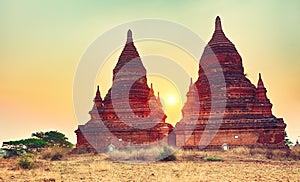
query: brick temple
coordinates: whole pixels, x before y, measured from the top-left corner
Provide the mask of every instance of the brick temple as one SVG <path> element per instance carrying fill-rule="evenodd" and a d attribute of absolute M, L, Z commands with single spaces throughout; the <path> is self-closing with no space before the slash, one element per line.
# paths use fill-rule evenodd
<path fill-rule="evenodd" d="M 204 148 L 219 148 L 223 145 L 234 146 L 265 147 L 272 148 L 285 148 L 284 137 L 284 132 L 286 125 L 282 118 L 276 118 L 272 113 L 272 105 L 266 94 L 267 91 L 262 80 L 261 74 L 259 74 L 257 86 L 253 85 L 245 75 L 242 63 L 242 59 L 234 45 L 225 35 L 222 29 L 221 20 L 217 17 L 215 23 L 215 30 L 211 39 L 205 48 L 201 58 L 198 74 L 198 78 L 195 83 L 191 82 L 187 96 L 187 100 L 182 110 L 182 119 L 177 123 L 175 128 L 176 136 L 176 145 L 184 146 L 186 148 L 193 148 L 197 147 Z"/>
<path fill-rule="evenodd" d="M 285 148 L 284 137 L 285 124 L 282 118 L 276 118 L 272 113 L 272 104 L 268 98 L 261 74 L 259 74 L 257 86 L 253 85 L 245 75 L 241 57 L 234 45 L 225 35 L 222 29 L 221 20 L 217 17 L 215 23 L 215 30 L 200 59 L 198 78 L 195 83 L 191 79 L 186 102 L 182 109 L 182 118 L 174 127 L 170 124 L 165 122 L 166 116 L 163 111 L 159 96 L 155 96 L 152 84 L 148 88 L 146 72 L 132 38 L 132 31 L 128 31 L 126 43 L 113 71 L 112 85 L 103 100 L 98 86 L 92 109 L 89 113 L 92 118 L 84 125 L 80 125 L 76 131 L 77 139 L 76 149 L 104 151 L 112 144 L 119 148 L 133 144 L 140 145 L 162 144 L 166 143 L 186 148 L 219 148 L 225 144 L 231 147 L 240 146 L 278 148 Z"/>
<path fill-rule="evenodd" d="M 137 145 L 148 145 L 160 143 L 168 143 L 168 134 L 172 131 L 173 127 L 171 124 L 165 122 L 166 117 L 167 117 L 163 111 L 159 96 L 155 96 L 152 84 L 150 88 L 148 87 L 147 82 L 146 72 L 132 38 L 132 33 L 130 29 L 127 34 L 127 40 L 122 52 L 113 71 L 112 85 L 104 99 L 101 98 L 100 90 L 98 86 L 94 100 L 94 104 L 92 109 L 89 113 L 91 117 L 89 121 L 84 125 L 80 125 L 76 131 L 77 139 L 76 149 L 94 150 L 101 151 L 106 151 L 108 146 L 121 147 L 134 144 Z"/>

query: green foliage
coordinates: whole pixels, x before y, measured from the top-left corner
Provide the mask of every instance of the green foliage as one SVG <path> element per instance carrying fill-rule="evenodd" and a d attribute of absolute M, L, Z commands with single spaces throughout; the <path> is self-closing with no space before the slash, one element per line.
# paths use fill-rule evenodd
<path fill-rule="evenodd" d="M 62 147 L 70 148 L 73 147 L 73 144 L 69 142 L 67 137 L 63 134 L 57 131 L 50 131 L 48 132 L 37 132 L 32 134 L 33 137 L 37 137 L 37 138 L 46 142 L 47 142 L 47 145 L 51 147 L 55 146 Z"/>
<path fill-rule="evenodd" d="M 290 147 L 293 146 L 293 142 L 290 141 L 287 135 L 286 131 L 285 130 L 284 135 L 285 139 L 284 137 L 285 145 Z"/>
<path fill-rule="evenodd" d="M 4 149 L 6 154 L 4 157 L 8 158 L 14 156 L 19 156 L 25 153 L 32 152 L 38 152 L 42 149 L 49 146 L 49 147 L 53 147 L 57 146 L 58 147 L 69 148 L 73 147 L 73 144 L 69 142 L 67 137 L 63 134 L 59 132 L 55 131 L 50 131 L 48 132 L 37 132 L 32 134 L 32 136 L 37 138 L 31 138 L 13 141 L 5 142 L 3 142 L 3 151 Z"/>
<path fill-rule="evenodd" d="M 164 147 L 163 145 L 163 150 L 159 155 L 159 160 L 162 161 L 172 161 L 176 160 L 176 156 L 174 154 L 174 149 L 169 146 L 165 145 Z"/>
<path fill-rule="evenodd" d="M 25 153 L 26 153 L 25 149 L 23 148 L 8 148 L 3 150 L 5 150 L 5 153 L 4 158 L 8 158 L 16 156 L 20 156 Z"/>
<path fill-rule="evenodd" d="M 3 142 L 3 146 L 7 147 L 2 149 L 6 151 L 6 153 L 4 157 L 7 158 L 15 156 L 20 156 L 27 152 L 39 151 L 40 149 L 45 147 L 47 143 L 45 141 L 38 139 L 32 138 L 28 138 L 30 139 L 17 140 L 15 141 Z"/>
<path fill-rule="evenodd" d="M 35 160 L 33 155 L 31 154 L 25 154 L 23 155 L 17 159 L 17 165 L 24 169 L 32 169 L 34 165 Z"/>
<path fill-rule="evenodd" d="M 39 139 L 34 138 L 30 138 L 28 139 L 19 140 L 15 141 L 3 142 L 3 145 L 11 146 L 12 147 L 19 148 L 24 146 L 25 151 L 39 150 L 39 149 L 43 148 L 48 144 L 44 141 Z"/>
<path fill-rule="evenodd" d="M 203 159 L 206 161 L 222 161 L 222 158 L 217 156 L 208 156 Z"/>

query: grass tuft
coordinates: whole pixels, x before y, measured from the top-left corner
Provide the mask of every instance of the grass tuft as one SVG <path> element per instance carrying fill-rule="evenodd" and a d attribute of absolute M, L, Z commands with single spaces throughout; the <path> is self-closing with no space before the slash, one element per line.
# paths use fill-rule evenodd
<path fill-rule="evenodd" d="M 24 169 L 32 169 L 34 166 L 35 160 L 34 155 L 30 154 L 24 154 L 18 158 L 17 161 L 16 160 L 18 166 Z"/>
<path fill-rule="evenodd" d="M 222 158 L 217 156 L 208 156 L 204 158 L 204 161 L 214 161 L 212 162 L 218 161 L 222 161 Z"/>

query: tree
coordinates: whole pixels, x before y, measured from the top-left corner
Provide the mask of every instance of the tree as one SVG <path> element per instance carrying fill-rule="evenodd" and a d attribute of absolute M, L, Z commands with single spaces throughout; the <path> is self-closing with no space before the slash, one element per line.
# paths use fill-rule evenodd
<path fill-rule="evenodd" d="M 32 136 L 44 141 L 48 143 L 46 144 L 51 147 L 55 146 L 62 147 L 70 148 L 73 147 L 73 144 L 69 142 L 67 137 L 63 134 L 57 131 L 49 131 L 47 132 L 40 132 L 32 133 Z"/>
<path fill-rule="evenodd" d="M 46 146 L 48 144 L 44 141 L 39 139 L 34 138 L 31 138 L 27 139 L 17 140 L 15 141 L 3 142 L 3 148 L 6 152 L 6 157 L 17 156 L 19 156 L 23 154 L 23 153 L 30 152 L 38 151 Z"/>
<path fill-rule="evenodd" d="M 285 144 L 286 146 L 291 147 L 293 144 L 293 142 L 291 142 L 287 135 L 287 133 L 285 130 L 284 135 L 285 139 L 284 137 Z"/>

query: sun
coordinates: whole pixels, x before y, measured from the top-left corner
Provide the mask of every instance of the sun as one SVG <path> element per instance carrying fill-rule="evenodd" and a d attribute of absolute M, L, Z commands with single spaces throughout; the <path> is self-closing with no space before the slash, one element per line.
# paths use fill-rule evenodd
<path fill-rule="evenodd" d="M 176 97 L 174 96 L 168 96 L 167 100 L 167 104 L 170 105 L 175 105 L 177 102 L 178 101 Z"/>

